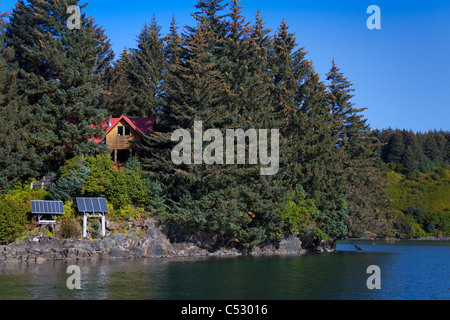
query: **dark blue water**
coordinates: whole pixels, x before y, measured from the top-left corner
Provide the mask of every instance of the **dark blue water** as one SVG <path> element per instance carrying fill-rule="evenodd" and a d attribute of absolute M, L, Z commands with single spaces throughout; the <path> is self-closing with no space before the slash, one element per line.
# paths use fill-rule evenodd
<path fill-rule="evenodd" d="M 292 257 L 258 257 L 187 259 L 149 259 L 101 262 L 52 262 L 40 264 L 0 264 L 0 299 L 184 299 L 234 299 L 243 300 L 262 299 L 266 300 L 285 299 L 299 300 L 304 299 L 390 299 L 394 300 L 407 299 L 450 299 L 450 242 L 405 241 L 389 244 L 382 242 L 360 242 L 356 242 L 365 250 L 359 252 L 349 243 L 338 243 L 338 252 L 330 253 L 310 254 Z M 81 290 L 68 290 L 66 283 L 69 276 L 66 272 L 69 264 L 77 264 L 81 270 Z M 366 282 L 369 276 L 366 269 L 371 265 L 377 265 L 380 269 L 381 289 L 368 290 Z"/>

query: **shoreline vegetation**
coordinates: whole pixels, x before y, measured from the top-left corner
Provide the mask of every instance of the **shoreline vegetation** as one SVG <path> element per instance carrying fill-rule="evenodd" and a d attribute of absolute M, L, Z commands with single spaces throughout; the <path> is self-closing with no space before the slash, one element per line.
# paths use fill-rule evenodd
<path fill-rule="evenodd" d="M 355 89 L 334 60 L 323 80 L 284 19 L 276 30 L 266 28 L 263 14 L 257 11 L 252 22 L 243 16 L 241 0 L 196 0 L 193 25 L 181 29 L 174 17 L 165 36 L 155 16 L 143 26 L 135 48 L 124 50 L 116 59 L 106 32 L 88 14 L 88 3 L 81 6 L 83 14 L 79 30 L 67 28 L 67 1 L 19 1 L 13 10 L 0 16 L 0 243 L 4 252 L 16 245 L 33 249 L 49 239 L 59 248 L 80 237 L 80 217 L 73 199 L 78 196 L 106 198 L 109 210 L 107 217 L 111 235 L 126 234 L 143 239 L 148 236 L 139 223 L 151 219 L 159 221 L 171 243 L 186 242 L 174 237 L 173 230 L 214 238 L 214 250 L 230 246 L 243 253 L 256 248 L 284 245 L 310 250 L 348 238 L 417 238 L 450 236 L 450 132 L 441 130 L 421 132 L 388 128 L 381 130 L 371 128 L 363 114 L 365 108 L 352 103 Z M 222 134 L 229 130 L 279 130 L 279 169 L 274 176 L 261 175 L 262 164 L 248 161 L 223 165 L 217 163 L 192 165 L 172 162 L 171 152 L 178 143 L 171 140 L 174 130 L 183 129 L 193 135 L 195 121 L 202 121 L 203 130 L 218 129 Z M 107 144 L 94 142 L 104 138 L 107 120 L 121 116 L 156 119 L 154 131 L 145 135 L 137 153 L 119 165 L 113 161 Z M 62 200 L 65 214 L 59 217 L 54 231 L 39 227 L 30 216 L 30 200 Z M 30 184 L 44 176 L 55 177 L 49 190 L 31 189 Z M 87 229 L 91 238 L 98 238 L 100 224 L 91 218 Z M 125 251 L 137 251 L 148 245 L 138 242 Z M 218 151 L 213 140 L 205 149 Z M 206 240 L 200 247 L 213 245 Z M 76 6 L 79 0 L 70 0 Z M 224 154 L 214 154 L 223 159 Z"/>

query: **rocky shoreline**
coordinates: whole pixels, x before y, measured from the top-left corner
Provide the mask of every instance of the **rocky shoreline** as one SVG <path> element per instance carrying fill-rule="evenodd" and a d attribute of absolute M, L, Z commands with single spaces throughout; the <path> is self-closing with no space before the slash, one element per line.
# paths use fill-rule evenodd
<path fill-rule="evenodd" d="M 212 235 L 197 233 L 191 231 L 180 233 L 180 231 L 166 230 L 160 227 L 150 227 L 143 236 L 131 236 L 119 233 L 104 238 L 100 240 L 85 239 L 69 240 L 62 240 L 46 236 L 25 238 L 13 244 L 0 246 L 0 263 L 15 263 L 19 262 L 38 263 L 55 260 L 125 259 L 178 257 L 223 256 L 264 255 L 300 255 L 312 251 L 324 251 L 328 252 L 335 251 L 335 243 L 323 243 L 307 248 L 298 237 L 290 235 L 285 237 L 277 244 L 265 244 L 248 248 L 235 243 L 227 243 L 222 239 Z"/>

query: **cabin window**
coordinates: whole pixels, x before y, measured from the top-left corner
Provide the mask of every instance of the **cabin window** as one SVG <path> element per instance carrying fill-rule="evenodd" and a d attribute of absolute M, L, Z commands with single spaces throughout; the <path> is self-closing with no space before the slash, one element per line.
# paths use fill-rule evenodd
<path fill-rule="evenodd" d="M 117 129 L 117 135 L 119 136 L 123 136 L 124 132 L 124 127 L 120 126 L 118 126 Z"/>
<path fill-rule="evenodd" d="M 130 127 L 129 126 L 125 126 L 125 136 L 129 136 L 131 134 Z"/>

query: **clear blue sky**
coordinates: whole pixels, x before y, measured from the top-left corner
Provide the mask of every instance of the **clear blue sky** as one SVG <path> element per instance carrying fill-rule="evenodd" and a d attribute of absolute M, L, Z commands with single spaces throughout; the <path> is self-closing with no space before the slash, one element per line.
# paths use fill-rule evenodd
<path fill-rule="evenodd" d="M 241 0 L 247 20 L 253 21 L 258 7 L 265 18 L 268 27 L 275 31 L 284 17 L 287 21 L 291 32 L 295 32 L 298 43 L 308 51 L 308 59 L 312 60 L 318 73 L 324 80 L 333 58 L 356 89 L 354 101 L 358 107 L 368 107 L 365 115 L 373 128 L 395 128 L 425 131 L 432 129 L 450 130 L 450 103 L 448 98 L 450 91 L 450 0 L 407 1 L 401 0 L 323 0 L 319 1 L 287 0 Z M 126 47 L 135 47 L 135 40 L 145 22 L 149 22 L 154 12 L 165 34 L 168 30 L 173 14 L 181 25 L 192 24 L 195 0 L 150 1 L 146 0 L 121 1 L 115 0 L 95 0 L 90 2 L 87 12 L 99 25 L 103 26 L 113 45 L 117 55 Z M 381 30 L 369 30 L 365 24 L 370 15 L 365 12 L 370 5 L 378 5 L 381 10 Z M 14 7 L 16 0 L 0 0 L 0 11 L 9 11 Z"/>

